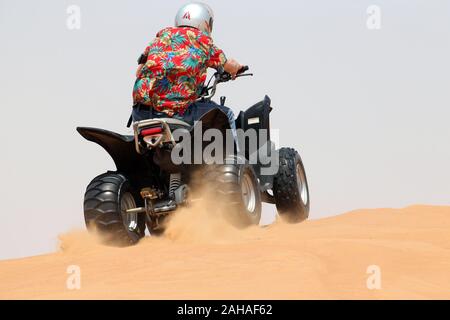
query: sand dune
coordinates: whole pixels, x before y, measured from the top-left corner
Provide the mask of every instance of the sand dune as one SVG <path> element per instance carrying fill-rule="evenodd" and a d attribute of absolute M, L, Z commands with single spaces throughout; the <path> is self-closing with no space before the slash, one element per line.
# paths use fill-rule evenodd
<path fill-rule="evenodd" d="M 182 217 L 170 226 L 167 236 L 160 238 L 146 238 L 137 246 L 123 249 L 106 247 L 98 244 L 95 238 L 83 231 L 61 236 L 61 250 L 54 254 L 0 262 L 0 298 L 51 299 L 111 298 L 126 299 L 289 299 L 362 299 L 427 298 L 450 299 L 450 207 L 414 206 L 401 209 L 361 210 L 330 218 L 289 225 L 279 222 L 268 227 L 238 231 L 224 225 L 211 223 L 204 225 Z M 69 265 L 79 265 L 81 273 L 81 290 L 69 290 L 66 286 Z M 379 266 L 381 289 L 368 290 L 368 266 Z"/>

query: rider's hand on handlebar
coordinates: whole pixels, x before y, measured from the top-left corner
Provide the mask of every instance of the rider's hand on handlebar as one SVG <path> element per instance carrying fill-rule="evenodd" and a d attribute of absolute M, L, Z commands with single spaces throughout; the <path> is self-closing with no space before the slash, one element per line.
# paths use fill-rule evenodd
<path fill-rule="evenodd" d="M 233 80 L 235 79 L 239 71 L 243 66 L 239 64 L 236 60 L 232 59 L 228 59 L 224 66 L 224 70 L 230 74 L 231 74 Z"/>

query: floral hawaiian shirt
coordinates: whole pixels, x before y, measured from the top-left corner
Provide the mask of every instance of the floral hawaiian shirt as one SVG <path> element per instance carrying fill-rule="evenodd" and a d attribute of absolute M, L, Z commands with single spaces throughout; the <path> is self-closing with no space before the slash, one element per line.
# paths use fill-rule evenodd
<path fill-rule="evenodd" d="M 207 76 L 207 68 L 218 68 L 226 63 L 226 58 L 222 50 L 215 46 L 210 35 L 197 29 L 188 27 L 169 27 L 159 32 L 156 38 L 148 45 L 143 54 L 146 62 L 139 74 L 135 83 L 133 93 L 134 104 L 139 103 L 151 106 L 158 111 L 167 113 L 170 117 L 175 113 L 182 115 L 191 103 L 198 99 Z"/>

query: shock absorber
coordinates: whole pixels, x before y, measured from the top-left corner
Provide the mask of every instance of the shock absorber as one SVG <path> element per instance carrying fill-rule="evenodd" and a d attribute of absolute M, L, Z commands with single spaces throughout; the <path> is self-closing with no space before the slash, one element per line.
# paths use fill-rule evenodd
<path fill-rule="evenodd" d="M 177 174 L 170 174 L 169 192 L 169 196 L 171 199 L 175 199 L 175 190 L 176 190 L 180 187 L 181 183 L 181 174 L 179 173 L 175 173 Z"/>

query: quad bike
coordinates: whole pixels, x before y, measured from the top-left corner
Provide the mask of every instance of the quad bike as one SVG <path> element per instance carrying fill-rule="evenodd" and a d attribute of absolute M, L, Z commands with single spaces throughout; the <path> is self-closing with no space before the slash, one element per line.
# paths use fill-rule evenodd
<path fill-rule="evenodd" d="M 104 236 L 108 244 L 123 246 L 135 244 L 143 237 L 147 228 L 152 236 L 164 232 L 164 220 L 181 207 L 188 206 L 195 193 L 190 191 L 200 185 L 207 185 L 209 191 L 226 205 L 225 215 L 234 216 L 230 221 L 240 227 L 260 224 L 262 202 L 275 204 L 280 216 L 290 222 L 299 222 L 308 218 L 310 205 L 308 183 L 300 155 L 293 148 L 282 148 L 276 151 L 270 139 L 269 115 L 272 110 L 270 98 L 266 96 L 263 100 L 238 115 L 235 121 L 237 129 L 247 130 L 252 129 L 266 133 L 257 138 L 267 140 L 259 145 L 267 147 L 268 155 L 278 157 L 276 174 L 261 174 L 268 162 L 258 156 L 256 163 L 249 163 L 251 157 L 247 139 L 235 141 L 242 153 L 225 154 L 223 163 L 174 164 L 170 156 L 171 152 L 181 142 L 174 139 L 173 130 L 181 129 L 193 134 L 197 125 L 171 118 L 150 119 L 133 123 L 134 136 L 126 136 L 96 128 L 78 127 L 77 131 L 87 140 L 97 143 L 106 150 L 115 162 L 117 170 L 107 172 L 95 178 L 87 187 L 84 198 L 84 217 L 88 229 L 95 229 Z M 212 128 L 224 131 L 230 128 L 228 118 L 219 108 L 214 108 L 201 118 L 203 130 Z M 231 74 L 219 69 L 204 88 L 199 100 L 210 101 L 215 94 L 217 85 L 231 80 Z M 237 77 L 253 75 L 246 73 L 248 67 L 243 67 Z M 221 97 L 221 105 L 225 104 L 225 98 Z M 213 78 L 213 85 L 209 86 Z"/>

